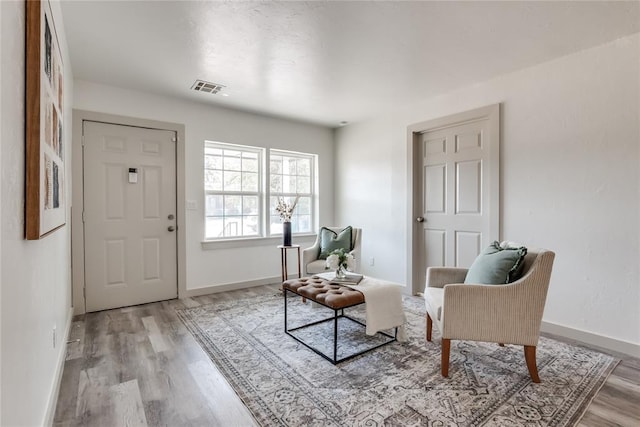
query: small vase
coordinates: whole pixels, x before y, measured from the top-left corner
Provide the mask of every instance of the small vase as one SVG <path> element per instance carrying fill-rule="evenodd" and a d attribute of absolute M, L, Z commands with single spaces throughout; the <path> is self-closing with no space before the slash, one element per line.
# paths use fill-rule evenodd
<path fill-rule="evenodd" d="M 292 245 L 291 232 L 291 222 L 286 221 L 288 222 L 283 222 L 283 246 L 290 246 Z"/>
<path fill-rule="evenodd" d="M 336 276 L 334 276 L 338 279 L 345 279 L 346 277 L 346 269 L 344 266 L 340 265 L 336 270 Z"/>

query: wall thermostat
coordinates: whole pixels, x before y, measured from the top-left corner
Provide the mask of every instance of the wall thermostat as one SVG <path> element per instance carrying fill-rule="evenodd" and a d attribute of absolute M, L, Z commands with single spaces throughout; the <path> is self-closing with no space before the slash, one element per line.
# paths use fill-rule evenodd
<path fill-rule="evenodd" d="M 137 168 L 129 168 L 128 178 L 128 182 L 133 184 L 138 182 L 138 177 Z"/>

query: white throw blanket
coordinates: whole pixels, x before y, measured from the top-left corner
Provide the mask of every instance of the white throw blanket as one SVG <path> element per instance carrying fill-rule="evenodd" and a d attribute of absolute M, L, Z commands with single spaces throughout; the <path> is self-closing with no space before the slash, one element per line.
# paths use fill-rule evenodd
<path fill-rule="evenodd" d="M 402 285 L 366 276 L 356 285 L 342 284 L 360 292 L 365 296 L 366 310 L 366 335 L 374 335 L 380 331 L 398 327 L 397 341 L 402 342 L 407 341 L 405 325 L 406 319 L 402 303 Z M 335 276 L 334 272 L 317 274 L 316 276 L 326 280 L 332 280 Z"/>

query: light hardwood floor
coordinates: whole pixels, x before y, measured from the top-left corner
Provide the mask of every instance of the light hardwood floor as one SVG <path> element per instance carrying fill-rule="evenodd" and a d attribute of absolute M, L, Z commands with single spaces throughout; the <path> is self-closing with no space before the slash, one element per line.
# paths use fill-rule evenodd
<path fill-rule="evenodd" d="M 74 319 L 54 421 L 55 426 L 202 426 L 247 427 L 256 425 L 248 411 L 176 315 L 175 310 L 246 296 L 278 293 L 278 284 L 179 300 L 173 300 L 87 314 Z M 640 360 L 618 354 L 613 355 L 623 359 L 590 405 L 579 426 L 588 427 L 625 426 L 640 426 Z"/>

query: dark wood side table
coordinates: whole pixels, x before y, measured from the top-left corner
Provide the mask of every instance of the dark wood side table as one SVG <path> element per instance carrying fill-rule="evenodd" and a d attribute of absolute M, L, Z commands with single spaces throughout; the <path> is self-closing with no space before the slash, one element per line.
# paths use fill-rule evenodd
<path fill-rule="evenodd" d="M 301 278 L 301 270 L 300 249 L 300 245 L 294 245 L 288 246 L 280 245 L 277 246 L 281 253 L 281 266 L 282 282 L 288 280 L 287 255 L 288 250 L 295 249 L 297 252 L 297 266 L 298 278 Z"/>

